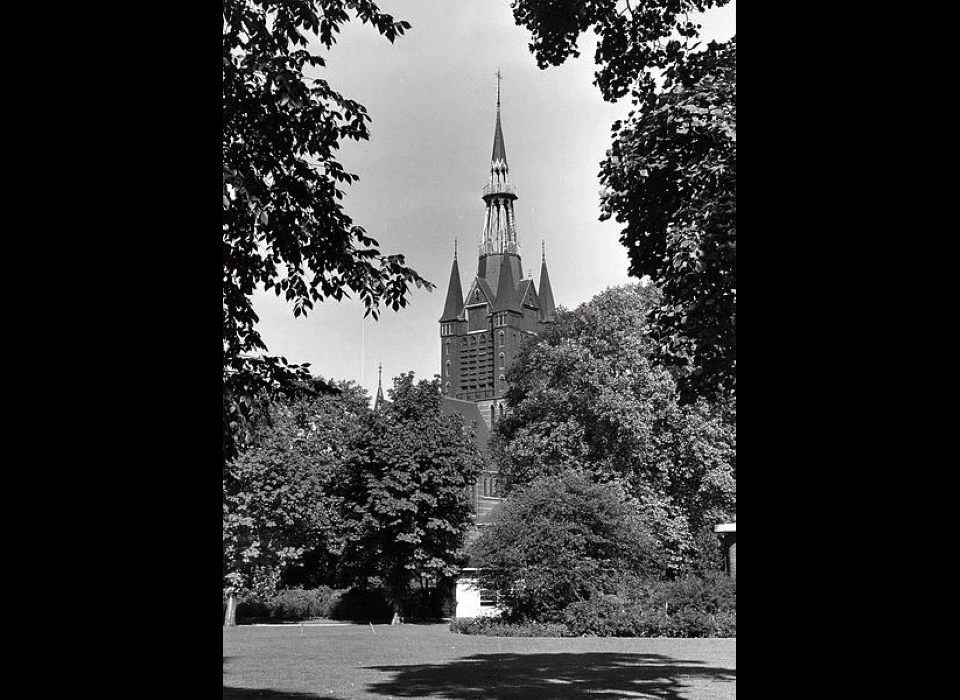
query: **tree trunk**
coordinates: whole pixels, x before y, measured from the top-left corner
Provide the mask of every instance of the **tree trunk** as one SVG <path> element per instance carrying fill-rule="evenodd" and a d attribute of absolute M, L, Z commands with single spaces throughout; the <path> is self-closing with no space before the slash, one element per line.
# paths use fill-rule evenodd
<path fill-rule="evenodd" d="M 237 604 L 235 595 L 231 594 L 228 599 L 226 612 L 224 622 L 225 627 L 237 627 Z"/>

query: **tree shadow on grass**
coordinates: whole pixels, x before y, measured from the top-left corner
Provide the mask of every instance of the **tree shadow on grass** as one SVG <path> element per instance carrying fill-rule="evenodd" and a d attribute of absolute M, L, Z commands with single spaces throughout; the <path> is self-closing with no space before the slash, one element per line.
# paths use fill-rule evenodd
<path fill-rule="evenodd" d="M 702 662 L 678 660 L 659 655 L 611 653 L 525 655 L 521 654 L 479 655 L 442 665 L 378 667 L 379 672 L 394 674 L 393 679 L 370 686 L 368 692 L 392 697 L 409 698 L 443 697 L 452 700 L 551 699 L 563 698 L 572 700 L 636 696 L 668 700 L 683 700 L 691 685 L 736 683 L 736 670 L 706 667 Z"/>

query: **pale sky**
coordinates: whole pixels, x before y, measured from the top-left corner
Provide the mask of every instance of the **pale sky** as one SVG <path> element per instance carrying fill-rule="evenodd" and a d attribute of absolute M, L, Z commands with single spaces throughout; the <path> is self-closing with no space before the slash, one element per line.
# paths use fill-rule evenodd
<path fill-rule="evenodd" d="M 533 273 L 539 286 L 541 239 L 546 241 L 551 276 L 557 303 L 572 309 L 612 286 L 629 283 L 627 250 L 620 245 L 617 223 L 599 223 L 599 166 L 611 144 L 611 125 L 629 112 L 629 103 L 605 104 L 594 84 L 593 52 L 588 45 L 580 60 L 541 72 L 528 48 L 530 34 L 514 24 L 509 0 L 380 0 L 381 9 L 413 24 L 413 29 L 393 46 L 369 27 L 350 24 L 329 57 L 327 77 L 342 94 L 365 105 L 373 118 L 372 141 L 343 147 L 342 162 L 362 180 L 347 190 L 346 210 L 390 254 L 405 254 L 410 265 L 439 288 L 433 293 L 414 290 L 410 307 L 398 313 L 385 311 L 379 322 L 364 319 L 361 304 L 328 302 L 306 319 L 294 319 L 292 308 L 271 295 L 257 298 L 260 327 L 271 353 L 298 363 L 310 362 L 314 373 L 328 378 L 356 380 L 375 395 L 378 364 L 383 363 L 386 388 L 400 374 L 412 370 L 421 378 L 431 378 L 440 371 L 439 319 L 442 314 L 456 239 L 460 240 L 460 260 L 465 290 L 475 274 L 485 208 L 480 194 L 487 180 L 495 128 L 497 69 L 504 71 L 503 115 L 512 182 L 520 191 L 516 209 L 525 274 Z M 706 39 L 728 40 L 736 33 L 736 2 L 703 18 Z"/>

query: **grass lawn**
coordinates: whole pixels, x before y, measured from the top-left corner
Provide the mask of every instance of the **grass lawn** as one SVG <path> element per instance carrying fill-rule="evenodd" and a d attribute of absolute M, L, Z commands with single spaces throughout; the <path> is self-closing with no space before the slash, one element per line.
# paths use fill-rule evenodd
<path fill-rule="evenodd" d="M 439 626 L 376 627 L 349 626 L 343 627 L 240 628 L 223 632 L 223 700 L 263 698 L 270 700 L 347 700 L 371 698 L 443 698 L 454 700 L 621 698 L 651 698 L 659 700 L 736 700 L 736 640 L 686 640 L 496 639 L 455 635 Z"/>

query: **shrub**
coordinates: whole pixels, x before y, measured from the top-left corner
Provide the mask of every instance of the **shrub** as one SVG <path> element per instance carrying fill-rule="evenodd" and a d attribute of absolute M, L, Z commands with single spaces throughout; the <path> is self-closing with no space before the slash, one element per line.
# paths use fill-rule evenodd
<path fill-rule="evenodd" d="M 736 584 L 725 577 L 712 574 L 704 577 L 690 578 L 674 582 L 656 583 L 637 588 L 624 597 L 600 596 L 572 605 L 565 610 L 564 621 L 574 636 L 621 637 L 720 638 L 736 637 Z"/>
<path fill-rule="evenodd" d="M 722 574 L 713 573 L 707 575 L 682 579 L 678 581 L 661 584 L 650 591 L 655 605 L 662 606 L 672 615 L 690 611 L 696 611 L 714 615 L 724 613 L 735 613 L 737 606 L 737 587 L 735 582 Z"/>
<path fill-rule="evenodd" d="M 620 596 L 600 595 L 573 604 L 564 609 L 561 623 L 525 622 L 514 623 L 501 618 L 487 618 L 455 620 L 450 629 L 458 634 L 504 637 L 608 637 L 635 638 L 733 638 L 737 637 L 736 584 L 720 574 L 672 582 L 655 582 L 637 586 Z"/>
<path fill-rule="evenodd" d="M 321 618 L 330 618 L 343 593 L 324 587 L 315 590 L 293 589 L 280 591 L 270 597 L 262 597 L 251 595 L 242 599 L 238 608 L 238 618 L 246 620 L 262 620 L 292 622 Z"/>
<path fill-rule="evenodd" d="M 508 638 L 560 638 L 573 636 L 567 626 L 560 624 L 528 623 L 508 623 L 499 618 L 465 618 L 454 620 L 451 624 L 451 631 L 458 634 L 474 636 L 482 636 Z"/>
<path fill-rule="evenodd" d="M 513 620 L 558 623 L 563 621 L 565 611 L 571 604 L 600 595 L 618 593 L 626 581 L 660 576 L 663 572 L 662 551 L 651 532 L 651 525 L 620 484 L 598 484 L 584 474 L 571 471 L 557 477 L 541 478 L 512 496 L 498 512 L 498 516 L 475 544 L 471 553 L 474 565 L 479 568 L 482 587 L 499 593 Z"/>
<path fill-rule="evenodd" d="M 573 635 L 579 637 L 587 636 L 606 637 L 633 637 L 648 636 L 643 633 L 646 627 L 642 620 L 643 610 L 636 604 L 615 596 L 603 596 L 573 604 L 564 613 L 564 622 Z"/>
<path fill-rule="evenodd" d="M 391 620 L 393 616 L 393 608 L 384 593 L 377 589 L 362 589 L 356 588 L 342 593 L 333 606 L 329 616 L 333 619 L 363 622 L 382 622 Z"/>

